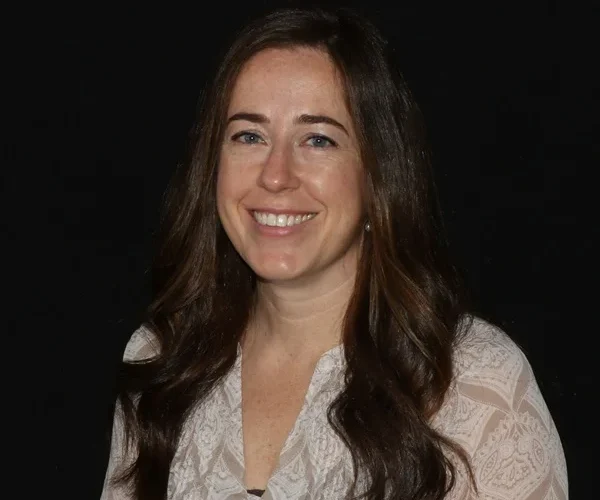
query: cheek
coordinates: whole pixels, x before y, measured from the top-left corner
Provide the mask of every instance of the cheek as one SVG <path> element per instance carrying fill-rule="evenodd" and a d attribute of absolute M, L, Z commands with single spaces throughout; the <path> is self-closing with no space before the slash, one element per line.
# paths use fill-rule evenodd
<path fill-rule="evenodd" d="M 216 188 L 217 204 L 221 207 L 225 206 L 235 200 L 239 193 L 238 194 L 240 183 L 236 181 L 234 172 L 230 165 L 226 163 L 221 163 L 219 167 L 217 175 L 217 184 Z"/>
<path fill-rule="evenodd" d="M 239 165 L 234 162 L 222 162 L 217 173 L 216 192 L 216 199 L 217 211 L 220 221 L 229 237 L 234 241 L 244 230 L 244 218 L 242 212 L 242 206 L 243 202 L 251 188 L 251 180 L 249 177 L 248 172 L 241 169 Z"/>
<path fill-rule="evenodd" d="M 310 180 L 310 190 L 312 195 L 327 207 L 333 211 L 337 212 L 339 217 L 343 219 L 347 217 L 355 218 L 357 214 L 361 214 L 363 210 L 363 198 L 362 189 L 363 177 L 361 167 L 353 164 L 346 164 L 340 167 L 322 170 Z"/>
<path fill-rule="evenodd" d="M 222 159 L 218 167 L 217 178 L 217 196 L 222 197 L 225 202 L 240 199 L 255 185 L 256 169 L 254 166 L 256 162 L 250 160 L 247 156 L 245 157 L 238 155 L 227 154 L 225 159 Z"/>
<path fill-rule="evenodd" d="M 222 171 L 219 167 L 219 171 L 217 175 L 216 192 L 216 199 L 219 216 L 223 217 L 222 216 L 222 207 L 224 202 L 227 198 L 227 191 L 225 182 L 222 173 Z"/>
<path fill-rule="evenodd" d="M 219 166 L 219 170 L 217 175 L 216 192 L 216 197 L 217 211 L 222 224 L 226 228 L 230 226 L 229 222 L 231 219 L 231 211 L 236 202 L 235 182 L 232 182 L 232 174 L 226 166 Z"/>

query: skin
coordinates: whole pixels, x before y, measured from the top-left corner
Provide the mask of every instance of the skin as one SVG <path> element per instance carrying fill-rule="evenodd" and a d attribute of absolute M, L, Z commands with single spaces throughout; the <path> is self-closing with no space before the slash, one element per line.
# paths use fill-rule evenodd
<path fill-rule="evenodd" d="M 217 185 L 217 207 L 221 222 L 234 247 L 259 278 L 256 307 L 242 344 L 242 404 L 246 485 L 250 488 L 264 488 L 276 465 L 282 447 L 299 413 L 316 364 L 323 353 L 340 343 L 341 321 L 353 289 L 364 224 L 364 209 L 362 199 L 363 168 L 353 123 L 345 103 L 343 85 L 327 54 L 313 48 L 269 49 L 256 54 L 244 67 L 234 86 L 227 114 L 228 122 L 221 151 Z M 253 218 L 254 212 L 295 215 L 311 214 L 311 219 L 298 225 L 279 227 L 261 225 Z"/>

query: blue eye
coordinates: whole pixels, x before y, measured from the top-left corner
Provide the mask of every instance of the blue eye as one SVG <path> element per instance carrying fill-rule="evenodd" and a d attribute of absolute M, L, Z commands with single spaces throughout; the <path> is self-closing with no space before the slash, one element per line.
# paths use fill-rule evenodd
<path fill-rule="evenodd" d="M 311 137 L 310 137 L 308 141 L 309 142 L 311 146 L 318 148 L 324 148 L 334 146 L 336 146 L 336 143 L 330 139 L 324 136 L 320 135 L 316 135 Z"/>
<path fill-rule="evenodd" d="M 236 134 L 230 138 L 234 141 L 241 142 L 245 144 L 257 144 L 261 142 L 262 138 L 258 134 L 251 132 L 240 132 Z"/>

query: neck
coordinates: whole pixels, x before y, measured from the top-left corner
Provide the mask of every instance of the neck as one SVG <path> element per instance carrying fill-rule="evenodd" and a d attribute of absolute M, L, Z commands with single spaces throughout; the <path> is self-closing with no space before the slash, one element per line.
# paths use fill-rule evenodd
<path fill-rule="evenodd" d="M 355 272 L 326 283 L 313 283 L 300 286 L 260 282 L 257 287 L 256 304 L 243 347 L 252 352 L 269 352 L 296 358 L 303 357 L 312 358 L 320 355 L 342 342 L 342 324 L 349 300 L 353 292 L 356 274 Z"/>

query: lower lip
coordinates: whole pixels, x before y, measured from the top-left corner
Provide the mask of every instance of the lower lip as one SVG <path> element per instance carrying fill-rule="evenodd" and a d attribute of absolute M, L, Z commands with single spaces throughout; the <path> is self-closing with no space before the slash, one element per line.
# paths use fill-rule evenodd
<path fill-rule="evenodd" d="M 300 231 L 307 223 L 311 222 L 314 218 L 292 226 L 271 226 L 259 224 L 254 217 L 253 214 L 249 213 L 251 219 L 258 231 L 262 234 L 266 236 L 286 236 L 294 234 Z"/>

